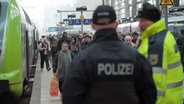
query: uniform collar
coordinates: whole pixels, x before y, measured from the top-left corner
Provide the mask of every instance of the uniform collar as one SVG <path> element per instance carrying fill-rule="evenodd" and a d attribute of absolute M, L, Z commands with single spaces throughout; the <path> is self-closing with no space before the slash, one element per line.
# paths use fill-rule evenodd
<path fill-rule="evenodd" d="M 95 41 L 108 40 L 119 40 L 116 30 L 117 29 L 104 29 L 96 31 L 95 35 L 93 36 L 95 37 L 94 40 Z"/>
<path fill-rule="evenodd" d="M 160 20 L 156 22 L 150 26 L 145 30 L 141 36 L 141 39 L 143 39 L 151 36 L 162 31 L 166 29 L 165 23 L 164 20 L 160 19 Z"/>

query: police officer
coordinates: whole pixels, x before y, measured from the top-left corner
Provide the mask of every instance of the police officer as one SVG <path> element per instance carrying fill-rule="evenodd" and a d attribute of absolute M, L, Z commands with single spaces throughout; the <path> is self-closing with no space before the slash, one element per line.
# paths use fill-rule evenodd
<path fill-rule="evenodd" d="M 150 62 L 152 66 L 153 72 L 153 76 L 157 89 L 157 103 L 155 104 L 183 104 L 183 74 L 181 60 L 180 56 L 180 52 L 178 51 L 177 44 L 175 40 L 175 39 L 170 31 L 166 29 L 165 23 L 161 18 L 161 14 L 159 10 L 154 6 L 148 3 L 143 3 L 142 8 L 142 9 L 138 11 L 138 19 L 140 28 L 142 32 L 141 37 L 141 41 L 142 41 L 138 49 L 138 51 L 146 57 Z"/>
<path fill-rule="evenodd" d="M 183 64 L 184 66 L 184 29 L 181 29 L 180 33 L 181 31 L 181 34 L 178 39 L 177 42 L 181 55 L 182 66 Z"/>
<path fill-rule="evenodd" d="M 116 15 L 114 9 L 110 6 L 103 5 L 105 6 L 98 6 L 93 15 L 92 24 L 92 28 L 96 30 L 95 37 L 92 44 L 87 48 L 79 53 L 73 60 L 69 68 L 66 76 L 64 81 L 63 92 L 62 98 L 63 104 L 155 104 L 156 98 L 156 90 L 152 76 L 152 72 L 151 67 L 148 61 L 140 54 L 134 49 L 126 45 L 119 40 L 116 30 L 118 24 L 116 20 Z"/>

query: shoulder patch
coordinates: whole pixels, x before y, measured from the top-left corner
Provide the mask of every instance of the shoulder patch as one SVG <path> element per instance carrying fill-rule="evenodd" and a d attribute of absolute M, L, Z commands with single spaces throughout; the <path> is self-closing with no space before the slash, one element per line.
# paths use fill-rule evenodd
<path fill-rule="evenodd" d="M 158 62 L 159 55 L 157 54 L 150 54 L 149 57 L 149 61 L 151 64 L 152 65 L 156 65 Z"/>

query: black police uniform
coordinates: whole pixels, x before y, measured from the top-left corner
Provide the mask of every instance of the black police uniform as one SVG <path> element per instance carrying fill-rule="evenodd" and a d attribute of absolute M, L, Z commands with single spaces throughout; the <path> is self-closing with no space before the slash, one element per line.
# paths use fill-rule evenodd
<path fill-rule="evenodd" d="M 84 51 L 83 51 L 76 56 L 70 66 L 66 75 L 63 88 L 63 104 L 155 104 L 156 98 L 156 89 L 152 77 L 151 67 L 145 58 L 134 49 L 124 44 L 119 40 L 115 29 L 104 29 L 96 32 L 94 42 Z"/>

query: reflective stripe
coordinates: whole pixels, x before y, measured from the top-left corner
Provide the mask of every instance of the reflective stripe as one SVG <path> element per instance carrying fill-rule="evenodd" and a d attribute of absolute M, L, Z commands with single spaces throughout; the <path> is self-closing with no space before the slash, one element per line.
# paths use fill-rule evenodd
<path fill-rule="evenodd" d="M 180 65 L 181 65 L 181 61 L 180 60 L 172 64 L 170 64 L 168 65 L 168 69 L 171 69 L 176 67 Z"/>
<path fill-rule="evenodd" d="M 165 70 L 160 67 L 152 67 L 153 71 L 153 73 L 157 73 L 166 74 L 166 70 Z"/>
<path fill-rule="evenodd" d="M 165 96 L 165 92 L 161 91 L 157 91 L 157 96 L 165 97 L 163 96 Z"/>
<path fill-rule="evenodd" d="M 183 79 L 182 81 L 171 83 L 167 84 L 167 88 L 170 89 L 168 88 L 173 88 L 178 87 L 183 85 Z"/>

